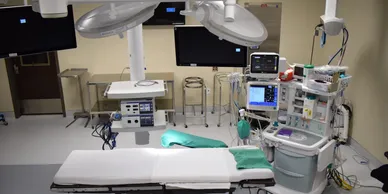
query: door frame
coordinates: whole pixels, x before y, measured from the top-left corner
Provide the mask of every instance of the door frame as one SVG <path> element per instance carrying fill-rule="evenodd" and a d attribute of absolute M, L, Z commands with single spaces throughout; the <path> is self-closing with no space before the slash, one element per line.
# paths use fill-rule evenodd
<path fill-rule="evenodd" d="M 22 106 L 18 89 L 17 84 L 16 75 L 14 69 L 14 65 L 12 59 L 13 58 L 6 58 L 5 60 L 8 77 L 10 89 L 12 100 L 15 118 L 19 118 L 23 115 L 21 110 Z M 61 101 L 62 113 L 63 117 L 66 117 L 66 111 L 65 107 L 63 91 L 61 79 L 58 75 L 57 77 L 59 86 L 60 97 Z M 56 67 L 56 70 L 57 76 L 60 72 L 58 55 L 56 51 L 53 52 L 48 52 L 49 56 L 50 54 L 54 55 L 55 61 L 53 61 L 53 62 Z"/>

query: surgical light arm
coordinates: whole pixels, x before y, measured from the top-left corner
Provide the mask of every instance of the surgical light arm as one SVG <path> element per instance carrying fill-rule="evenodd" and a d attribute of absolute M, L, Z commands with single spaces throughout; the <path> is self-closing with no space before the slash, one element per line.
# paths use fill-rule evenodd
<path fill-rule="evenodd" d="M 326 0 L 325 13 L 325 14 L 321 16 L 321 23 L 323 24 L 323 28 L 325 33 L 330 36 L 335 36 L 339 34 L 342 30 L 344 27 L 344 19 L 342 18 L 337 18 L 336 16 L 337 10 L 337 6 L 338 0 Z"/>
<path fill-rule="evenodd" d="M 40 12 L 43 18 L 55 18 L 66 17 L 67 15 L 67 5 L 69 4 L 82 3 L 104 3 L 127 2 L 182 2 L 182 0 L 39 0 Z M 234 5 L 236 4 L 236 0 L 223 0 L 225 5 L 225 21 L 230 22 L 234 21 L 235 10 Z M 204 0 L 207 1 L 221 1 L 219 0 Z M 36 2 L 38 1 L 33 1 Z"/>

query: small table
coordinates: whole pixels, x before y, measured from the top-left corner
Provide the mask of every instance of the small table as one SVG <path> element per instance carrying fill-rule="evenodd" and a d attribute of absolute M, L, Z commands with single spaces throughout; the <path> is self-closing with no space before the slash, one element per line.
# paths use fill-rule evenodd
<path fill-rule="evenodd" d="M 120 110 L 120 100 L 114 100 L 110 99 L 102 100 L 99 99 L 99 95 L 98 86 L 107 86 L 113 82 L 117 81 L 121 81 L 130 80 L 130 74 L 94 74 L 91 78 L 87 83 L 88 94 L 89 106 L 89 113 L 91 119 L 94 115 L 105 114 L 109 114 L 115 111 Z M 146 73 L 144 77 L 148 80 L 164 80 L 166 83 L 171 85 L 172 99 L 163 99 L 157 98 L 155 99 L 156 105 L 158 110 L 164 110 L 168 113 L 173 113 L 173 123 L 176 127 L 175 95 L 174 77 L 174 73 L 170 72 L 165 73 Z M 91 97 L 90 86 L 95 86 L 96 92 L 96 103 L 92 106 Z"/>
<path fill-rule="evenodd" d="M 82 111 L 80 112 L 75 112 L 73 116 L 74 116 L 74 120 L 66 126 L 66 128 L 73 124 L 74 122 L 80 118 L 88 118 L 87 123 L 86 121 L 85 127 L 88 125 L 90 117 L 90 115 L 85 109 L 83 98 L 83 93 L 81 81 L 81 76 L 89 70 L 86 68 L 71 68 L 65 70 L 59 74 L 58 75 L 59 77 L 64 78 L 72 78 L 77 79 L 80 91 L 80 98 L 82 109 Z"/>

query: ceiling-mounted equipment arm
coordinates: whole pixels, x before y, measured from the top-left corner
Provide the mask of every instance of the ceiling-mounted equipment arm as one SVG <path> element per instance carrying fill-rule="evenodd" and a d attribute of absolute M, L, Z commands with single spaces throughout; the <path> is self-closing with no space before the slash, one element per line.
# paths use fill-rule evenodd
<path fill-rule="evenodd" d="M 125 2 L 129 3 L 130 2 L 154 2 L 158 3 L 163 2 L 182 2 L 182 0 L 39 0 L 39 10 L 43 18 L 55 18 L 66 17 L 67 15 L 67 5 L 69 4 L 80 3 L 106 3 Z M 226 5 L 225 14 L 225 21 L 234 21 L 235 10 L 234 5 L 236 5 L 236 0 L 204 0 L 207 1 L 224 1 L 225 7 Z"/>
<path fill-rule="evenodd" d="M 324 32 L 328 35 L 333 36 L 340 34 L 344 27 L 344 19 L 342 18 L 337 18 L 336 16 L 337 10 L 337 6 L 338 0 L 326 0 L 325 13 L 325 15 L 322 15 L 321 18 L 321 22 L 323 25 Z"/>

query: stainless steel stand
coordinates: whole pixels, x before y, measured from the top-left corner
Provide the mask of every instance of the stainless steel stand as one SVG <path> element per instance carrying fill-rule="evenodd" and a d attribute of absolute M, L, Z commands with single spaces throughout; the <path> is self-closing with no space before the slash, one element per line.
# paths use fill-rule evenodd
<path fill-rule="evenodd" d="M 224 83 L 228 83 L 229 85 L 228 77 L 228 73 L 224 73 L 220 72 L 221 73 L 217 73 L 214 75 L 213 84 L 213 105 L 212 112 L 210 113 L 214 114 L 216 111 L 216 87 L 218 82 L 219 93 L 218 100 L 219 98 L 218 111 L 219 111 L 218 116 L 218 122 L 217 126 L 220 127 L 221 123 L 221 116 L 225 115 L 226 113 L 230 113 L 231 111 L 231 97 L 229 94 L 229 103 L 223 105 L 222 102 L 222 84 Z M 225 113 L 222 113 L 222 108 L 226 108 L 224 107 L 228 106 L 228 108 Z"/>
<path fill-rule="evenodd" d="M 183 94 L 183 105 L 184 125 L 186 129 L 188 127 L 186 122 L 188 117 L 189 118 L 199 118 L 204 117 L 204 121 L 205 127 L 208 127 L 207 120 L 207 113 L 206 109 L 205 112 L 207 101 L 206 86 L 204 82 L 203 78 L 197 77 L 188 77 L 186 78 L 185 78 L 182 84 Z M 200 89 L 201 91 L 201 104 L 188 104 L 186 98 L 186 93 L 188 89 Z M 187 106 L 191 106 L 193 111 L 194 116 L 190 117 L 187 116 L 186 108 Z M 204 115 L 202 116 L 196 116 L 195 107 L 197 106 L 201 106 L 201 115 Z"/>
<path fill-rule="evenodd" d="M 73 124 L 74 122 L 80 118 L 87 118 L 87 123 L 86 121 L 85 128 L 86 128 L 89 122 L 90 118 L 90 114 L 85 109 L 83 98 L 83 92 L 82 87 L 81 76 L 89 70 L 85 68 L 70 68 L 72 69 L 67 69 L 59 74 L 58 76 L 62 78 L 73 78 L 77 79 L 78 84 L 80 91 L 80 98 L 82 109 L 82 111 L 80 112 L 75 112 L 73 116 L 74 116 L 74 120 L 67 125 L 66 128 Z"/>

